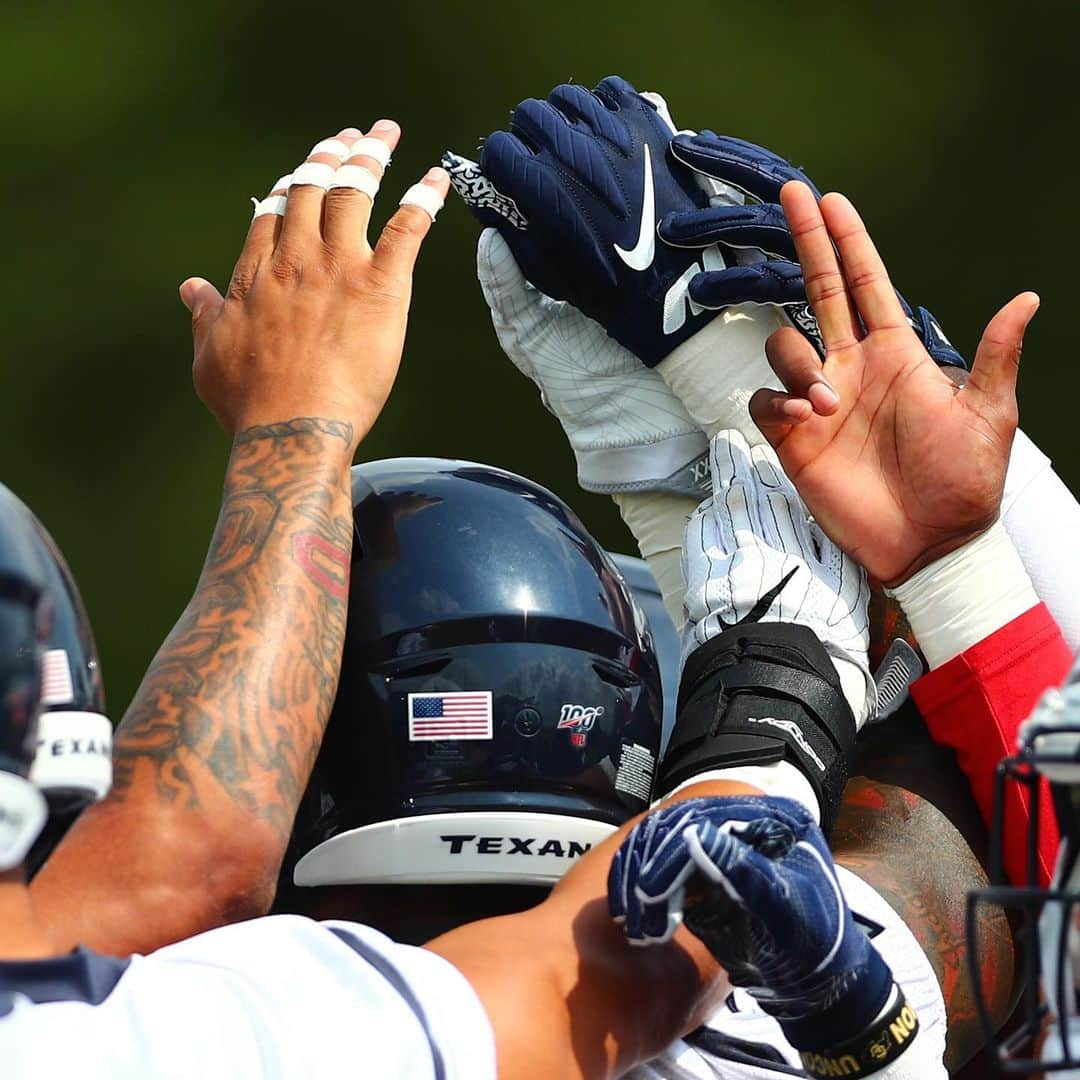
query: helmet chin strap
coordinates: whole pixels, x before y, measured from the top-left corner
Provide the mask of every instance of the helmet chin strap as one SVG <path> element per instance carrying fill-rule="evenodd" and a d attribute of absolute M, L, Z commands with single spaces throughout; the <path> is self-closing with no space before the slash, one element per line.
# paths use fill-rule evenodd
<path fill-rule="evenodd" d="M 12 773 L 0 772 L 0 872 L 8 871 L 20 865 L 44 826 L 47 816 L 47 805 L 44 796 L 30 780 Z"/>

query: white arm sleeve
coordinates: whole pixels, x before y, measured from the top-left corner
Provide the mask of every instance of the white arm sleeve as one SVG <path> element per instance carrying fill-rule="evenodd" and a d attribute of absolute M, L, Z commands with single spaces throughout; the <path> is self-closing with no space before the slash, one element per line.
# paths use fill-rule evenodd
<path fill-rule="evenodd" d="M 1040 599 L 1045 602 L 1073 652 L 1080 651 L 1080 504 L 1053 470 L 1050 461 L 1022 431 L 1017 431 L 1007 474 L 1002 509 L 1002 520 Z"/>

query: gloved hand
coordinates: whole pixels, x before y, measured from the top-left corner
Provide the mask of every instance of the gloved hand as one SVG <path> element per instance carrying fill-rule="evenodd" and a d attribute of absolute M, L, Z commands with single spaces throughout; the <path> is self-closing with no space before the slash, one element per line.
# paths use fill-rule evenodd
<path fill-rule="evenodd" d="M 759 260 L 748 265 L 732 265 L 732 255 L 725 254 L 726 268 L 699 273 L 690 283 L 690 299 L 702 308 L 718 310 L 743 303 L 774 304 L 783 308 L 794 326 L 805 334 L 823 356 L 821 336 L 805 294 L 805 288 L 792 237 L 779 202 L 779 190 L 790 180 L 802 180 L 820 197 L 818 189 L 802 171 L 769 150 L 740 139 L 704 131 L 699 134 L 681 133 L 672 140 L 671 153 L 698 177 L 719 181 L 744 193 L 745 205 L 723 205 L 701 210 L 678 210 L 666 214 L 659 227 L 660 238 L 677 249 L 692 250 L 720 245 L 721 251 L 757 252 Z M 912 308 L 901 295 L 900 300 L 914 331 L 933 359 L 941 366 L 967 367 L 963 359 L 926 308 Z"/>
<path fill-rule="evenodd" d="M 559 419 L 576 457 L 579 483 L 588 491 L 670 490 L 700 497 L 708 487 L 707 440 L 659 374 L 643 365 L 633 354 L 567 301 L 555 300 L 528 283 L 500 231 L 488 227 L 480 236 L 477 252 L 477 272 L 501 347 L 517 368 L 539 386 L 543 403 Z"/>
<path fill-rule="evenodd" d="M 735 984 L 746 989 L 779 1023 L 796 1049 L 839 1046 L 866 1030 L 888 1002 L 893 991 L 892 972 L 853 917 L 842 892 L 824 835 L 804 808 L 793 800 L 769 797 L 737 796 L 693 799 L 667 805 L 639 822 L 613 858 L 608 884 L 609 909 L 633 943 L 646 944 L 667 941 L 681 922 L 707 946 Z"/>
<path fill-rule="evenodd" d="M 651 368 L 715 317 L 686 302 L 687 282 L 704 266 L 722 266 L 717 249 L 688 251 L 657 243 L 656 222 L 667 212 L 707 208 L 710 198 L 688 170 L 679 167 L 668 151 L 675 129 L 662 97 L 641 95 L 627 81 L 612 75 L 591 91 L 576 85 L 557 86 L 545 100 L 526 99 L 513 110 L 510 132 L 496 131 L 485 139 L 478 167 L 452 153 L 443 158 L 456 187 L 482 225 L 500 229 L 527 281 L 549 297 L 570 302 Z"/>
<path fill-rule="evenodd" d="M 806 509 L 769 445 L 750 447 L 738 432 L 719 432 L 709 449 L 713 497 L 700 505 L 688 524 L 683 550 L 684 574 L 687 585 L 683 658 L 738 622 L 795 622 L 811 628 L 832 656 L 853 663 L 862 672 L 866 687 L 866 707 L 857 724 L 873 713 L 877 693 L 869 669 L 869 587 L 865 573 L 809 519 Z"/>

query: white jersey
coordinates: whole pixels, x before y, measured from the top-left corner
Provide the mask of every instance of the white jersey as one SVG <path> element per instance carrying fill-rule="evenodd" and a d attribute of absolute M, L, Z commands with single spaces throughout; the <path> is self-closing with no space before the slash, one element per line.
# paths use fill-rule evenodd
<path fill-rule="evenodd" d="M 736 989 L 722 1009 L 711 1017 L 705 1029 L 673 1044 L 664 1054 L 627 1074 L 634 1080 L 772 1080 L 782 1076 L 805 1076 L 797 1052 L 785 1038 L 777 1022 L 765 1013 L 746 992 Z M 942 1061 L 945 1047 L 946 1013 L 938 981 L 926 955 L 903 920 L 874 889 L 843 867 L 837 866 L 838 878 L 849 906 L 889 966 L 919 1018 L 920 1061 L 933 1061 L 936 1066 L 920 1072 L 928 1080 L 948 1077 Z"/>
<path fill-rule="evenodd" d="M 461 972 L 432 952 L 396 943 L 371 928 L 347 922 L 318 923 L 299 916 L 274 916 L 212 931 L 151 954 L 119 960 L 80 950 L 52 961 L 0 962 L 0 1056 L 4 1078 L 78 1076 L 80 1080 L 122 1077 L 198 1078 L 202 1080 L 353 1075 L 388 1080 L 487 1080 L 496 1076 L 493 1032 L 479 999 Z M 706 1027 L 628 1075 L 637 1080 L 774 1080 L 779 1076 L 804 1076 L 798 1057 L 775 1021 L 738 989 Z M 846 898 L 918 1013 L 923 1050 L 939 1063 L 944 1050 L 945 1012 L 939 987 L 925 954 L 899 917 L 872 888 L 841 867 L 837 871 Z M 947 1075 L 942 1067 L 922 1073 L 929 1080 Z"/>
<path fill-rule="evenodd" d="M 81 950 L 57 959 L 0 963 L 0 1072 L 6 1080 L 29 1078 L 197 1078 L 201 1079 L 367 1077 L 383 1080 L 495 1080 L 494 1033 L 474 990 L 457 969 L 431 951 L 398 944 L 366 926 L 343 922 L 320 923 L 297 916 L 274 916 L 215 930 L 149 954 L 118 960 Z"/>

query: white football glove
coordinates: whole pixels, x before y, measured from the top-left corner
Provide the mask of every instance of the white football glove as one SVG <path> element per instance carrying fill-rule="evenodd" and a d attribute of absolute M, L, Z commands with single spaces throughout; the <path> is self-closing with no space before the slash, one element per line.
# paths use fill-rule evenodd
<path fill-rule="evenodd" d="M 874 711 L 876 693 L 869 669 L 869 588 L 865 572 L 833 543 L 810 518 L 771 447 L 763 444 L 751 448 L 739 431 L 723 431 L 714 436 L 709 453 L 713 492 L 688 522 L 683 552 L 684 574 L 687 584 L 683 658 L 738 622 L 793 622 L 812 629 L 833 658 L 855 665 L 864 678 L 867 697 L 861 722 Z"/>
<path fill-rule="evenodd" d="M 708 488 L 707 440 L 657 371 L 651 370 L 570 303 L 552 299 L 528 283 L 498 230 L 488 228 L 480 236 L 477 252 L 477 272 L 501 347 L 517 368 L 539 386 L 544 405 L 557 417 L 566 432 L 577 461 L 579 483 L 587 490 L 607 493 L 640 490 L 668 490 L 701 496 Z"/>

